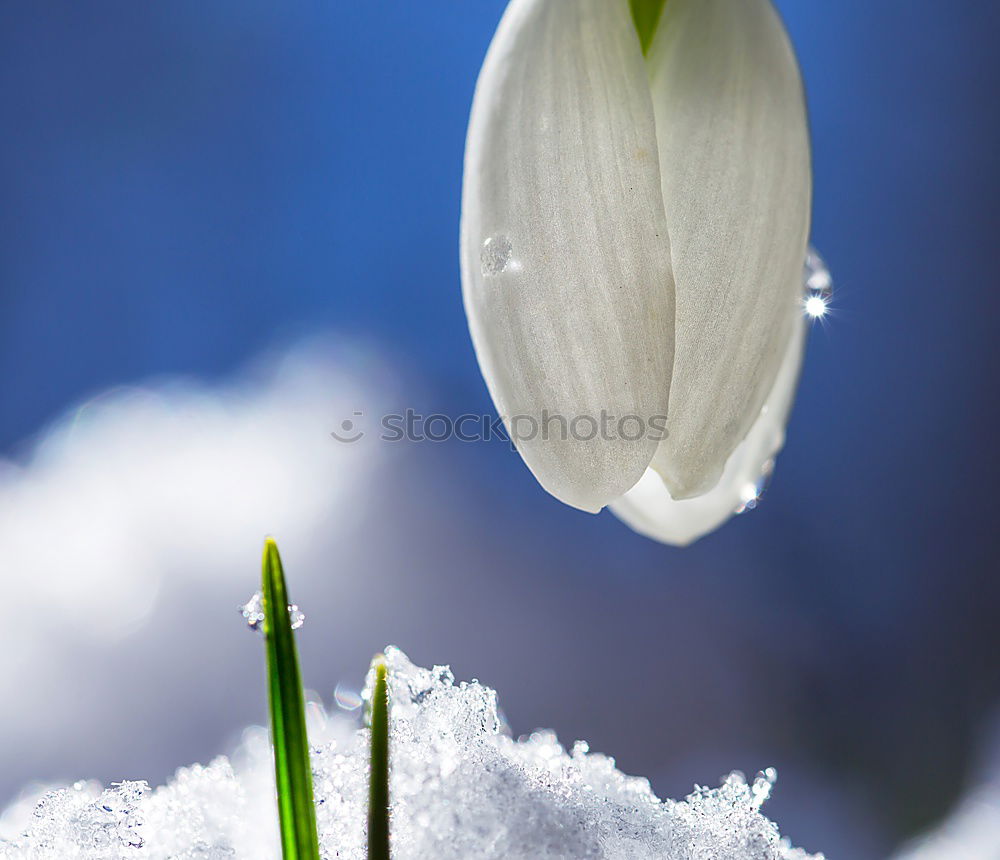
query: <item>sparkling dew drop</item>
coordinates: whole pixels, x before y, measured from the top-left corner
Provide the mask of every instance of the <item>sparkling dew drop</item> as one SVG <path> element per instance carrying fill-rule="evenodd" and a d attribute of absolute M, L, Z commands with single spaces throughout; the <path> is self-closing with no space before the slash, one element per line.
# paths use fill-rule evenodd
<path fill-rule="evenodd" d="M 815 248 L 809 245 L 803 271 L 803 306 L 806 314 L 809 318 L 818 319 L 826 315 L 833 289 L 833 282 L 831 274 L 827 265 Z"/>
<path fill-rule="evenodd" d="M 833 289 L 833 280 L 828 267 L 819 253 L 810 244 L 808 248 L 803 270 L 803 291 L 802 302 L 805 315 L 809 318 L 815 320 L 822 318 L 828 311 Z M 761 473 L 755 482 L 746 484 L 741 490 L 739 504 L 734 511 L 737 515 L 756 508 L 767 488 L 774 466 L 774 460 L 768 460 L 763 466 Z"/>
<path fill-rule="evenodd" d="M 250 598 L 248 602 L 238 608 L 249 628 L 254 631 L 262 633 L 264 620 L 263 601 L 262 594 L 258 591 Z M 304 623 L 306 617 L 296 604 L 290 604 L 288 608 L 292 630 L 299 629 Z"/>

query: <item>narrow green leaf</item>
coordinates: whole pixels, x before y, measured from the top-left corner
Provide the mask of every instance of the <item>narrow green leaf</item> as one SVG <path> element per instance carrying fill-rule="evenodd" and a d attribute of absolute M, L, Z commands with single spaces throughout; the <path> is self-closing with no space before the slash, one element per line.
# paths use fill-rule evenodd
<path fill-rule="evenodd" d="M 264 548 L 262 570 L 262 589 L 271 726 L 283 860 L 319 860 L 319 846 L 305 718 L 304 698 L 295 642 L 288 611 L 289 603 L 283 570 L 277 546 L 273 539 L 267 539 Z"/>
<path fill-rule="evenodd" d="M 666 0 L 630 0 L 632 15 L 639 36 L 643 55 L 647 54 L 661 17 Z"/>
<path fill-rule="evenodd" d="M 375 678 L 370 713 L 371 744 L 370 751 L 370 775 L 368 821 L 368 860 L 390 860 L 389 817 L 389 706 L 386 663 L 380 659 L 375 662 Z"/>

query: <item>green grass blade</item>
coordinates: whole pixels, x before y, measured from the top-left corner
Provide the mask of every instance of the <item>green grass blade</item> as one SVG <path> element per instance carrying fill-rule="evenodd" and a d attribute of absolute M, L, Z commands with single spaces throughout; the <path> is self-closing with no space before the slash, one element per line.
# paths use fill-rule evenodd
<path fill-rule="evenodd" d="M 379 659 L 375 665 L 376 676 L 373 691 L 370 714 L 371 743 L 368 824 L 368 860 L 390 860 L 389 817 L 389 706 L 386 663 Z"/>
<path fill-rule="evenodd" d="M 643 54 L 647 54 L 660 20 L 666 0 L 630 0 L 632 16 L 638 33 Z"/>
<path fill-rule="evenodd" d="M 288 611 L 289 603 L 282 565 L 276 544 L 272 539 L 267 539 L 264 549 L 262 571 L 262 588 L 270 714 L 283 860 L 319 860 L 319 846 L 305 718 L 304 697 L 294 637 Z"/>

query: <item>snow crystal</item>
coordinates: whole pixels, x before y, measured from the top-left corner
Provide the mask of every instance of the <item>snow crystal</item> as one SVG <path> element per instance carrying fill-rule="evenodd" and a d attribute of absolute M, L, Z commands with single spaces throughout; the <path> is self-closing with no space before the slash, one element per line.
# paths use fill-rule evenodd
<path fill-rule="evenodd" d="M 418 668 L 397 648 L 386 649 L 391 697 L 391 775 L 393 856 L 396 860 L 490 858 L 522 860 L 809 860 L 810 855 L 790 847 L 760 810 L 774 783 L 774 770 L 765 771 L 751 784 L 734 772 L 716 789 L 698 787 L 685 801 L 659 801 L 646 780 L 621 774 L 612 758 L 591 752 L 583 741 L 565 751 L 552 732 L 537 732 L 520 740 L 510 737 L 499 714 L 495 692 L 477 682 L 456 684 L 448 667 Z M 151 792 L 144 782 L 124 782 L 103 790 L 88 782 L 42 794 L 12 840 L 0 843 L 0 858 L 177 860 L 279 857 L 270 752 L 265 730 L 249 729 L 235 757 L 179 770 L 172 783 Z M 345 715 L 310 705 L 309 718 L 318 824 L 324 859 L 363 860 L 367 793 L 368 730 Z M 370 700 L 372 676 L 362 696 Z"/>
<path fill-rule="evenodd" d="M 262 592 L 256 591 L 247 602 L 237 608 L 250 629 L 263 635 L 265 618 Z M 288 604 L 288 610 L 291 629 L 295 630 L 301 628 L 305 621 L 305 615 L 296 604 Z"/>

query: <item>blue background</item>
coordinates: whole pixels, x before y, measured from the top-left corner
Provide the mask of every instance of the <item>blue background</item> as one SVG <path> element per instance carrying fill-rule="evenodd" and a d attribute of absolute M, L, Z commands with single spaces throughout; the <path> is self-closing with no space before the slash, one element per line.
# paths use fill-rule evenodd
<path fill-rule="evenodd" d="M 547 724 L 617 755 L 623 768 L 648 773 L 651 748 L 663 734 L 653 781 L 664 793 L 682 794 L 692 781 L 715 778 L 682 766 L 692 748 L 721 772 L 730 753 L 759 747 L 850 787 L 873 833 L 851 856 L 868 857 L 943 813 L 964 782 L 977 738 L 1000 696 L 1000 580 L 995 559 L 998 413 L 997 272 L 1000 7 L 988 0 L 943 4 L 926 0 L 779 2 L 802 64 L 810 101 L 815 167 L 814 241 L 829 261 L 837 284 L 834 314 L 813 334 L 787 446 L 764 505 L 686 551 L 639 540 L 609 516 L 588 518 L 549 499 L 502 444 L 412 451 L 411 458 L 459 458 L 468 480 L 483 490 L 467 516 L 497 529 L 496 553 L 521 559 L 511 587 L 546 590 L 563 631 L 578 623 L 584 654 L 526 654 L 460 626 L 447 635 L 406 630 L 419 647 L 472 651 L 466 672 L 496 683 L 517 730 Z M 370 340 L 428 381 L 420 406 L 452 414 L 491 409 L 470 346 L 459 297 L 457 233 L 464 133 L 476 74 L 504 4 L 496 0 L 349 2 L 5 2 L 0 25 L 0 452 L 17 459 L 40 429 L 69 405 L 106 387 L 176 372 L 221 379 L 265 348 L 325 328 Z M 832 849 L 838 822 L 798 809 L 780 786 L 771 810 L 806 847 Z M 518 667 L 534 660 L 592 660 L 607 687 L 556 661 L 549 668 L 579 676 L 576 686 L 546 700 Z M 725 707 L 729 684 L 760 687 L 765 719 L 745 736 L 740 714 L 707 721 L 698 706 Z M 441 547 L 415 540 L 407 561 L 415 571 L 449 562 Z M 722 627 L 728 632 L 712 650 L 719 685 L 702 685 L 706 644 Z M 647 627 L 640 666 L 628 631 Z M 560 569 L 561 547 L 591 563 Z M 403 638 L 389 625 L 372 636 Z M 402 501 L 396 516 L 419 516 Z M 475 572 L 464 588 L 476 600 Z"/>

